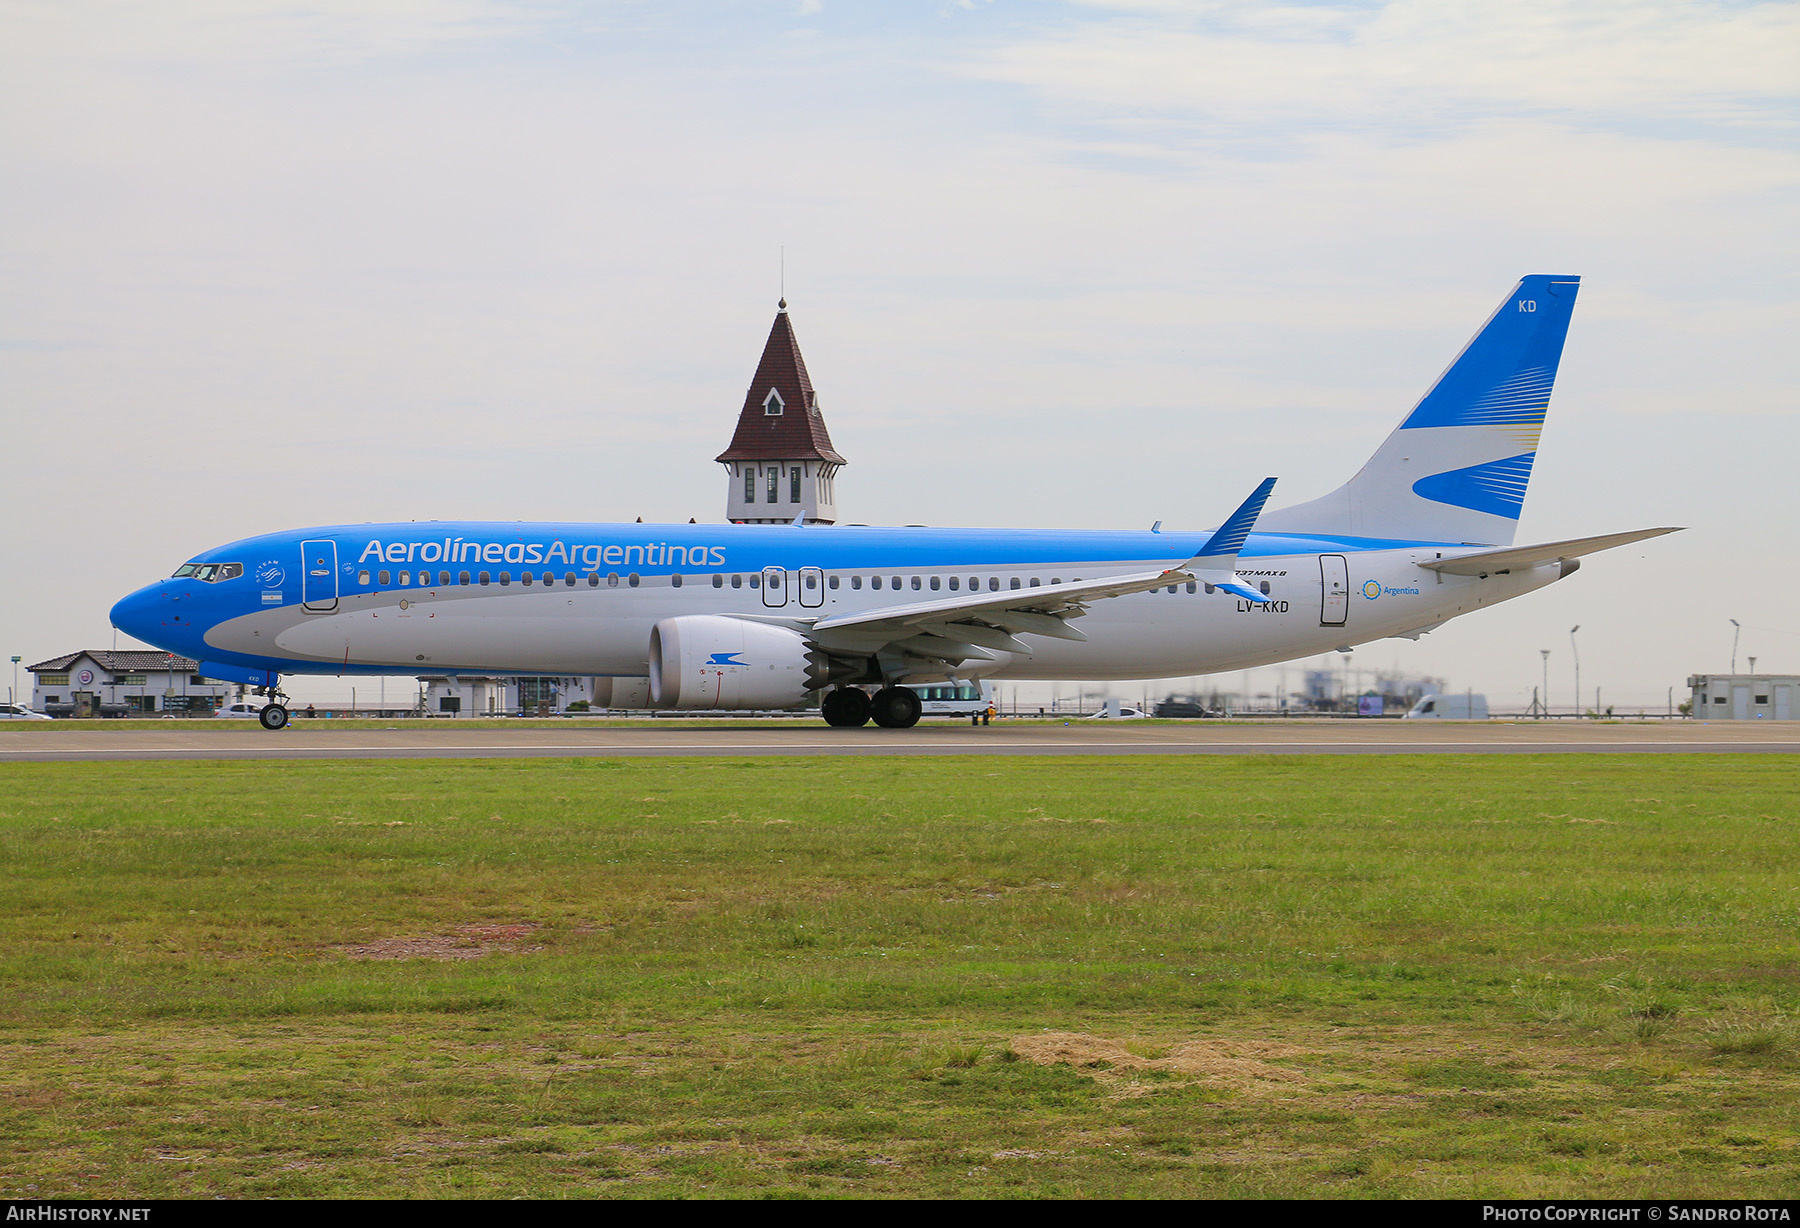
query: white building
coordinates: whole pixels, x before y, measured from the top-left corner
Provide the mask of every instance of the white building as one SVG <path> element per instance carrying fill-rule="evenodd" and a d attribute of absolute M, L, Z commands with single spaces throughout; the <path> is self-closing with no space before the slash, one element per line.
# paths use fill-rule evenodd
<path fill-rule="evenodd" d="M 1747 675 L 1691 675 L 1687 681 L 1692 691 L 1692 716 L 1697 719 L 1718 720 L 1794 720 L 1798 710 L 1795 700 L 1800 697 L 1800 676 L 1751 674 Z"/>
<path fill-rule="evenodd" d="M 476 676 L 457 675 L 453 676 L 421 676 L 419 680 L 426 684 L 425 709 L 427 717 L 493 717 L 559 713 L 567 710 L 570 704 L 583 700 L 593 705 L 595 680 L 587 677 Z M 600 679 L 601 683 L 610 683 L 612 679 Z"/>
<path fill-rule="evenodd" d="M 169 713 L 208 715 L 225 702 L 234 690 L 232 684 L 199 676 L 197 661 L 157 650 L 112 651 L 85 650 L 27 666 L 34 678 L 31 708 L 48 715 L 62 717 L 124 716 Z"/>

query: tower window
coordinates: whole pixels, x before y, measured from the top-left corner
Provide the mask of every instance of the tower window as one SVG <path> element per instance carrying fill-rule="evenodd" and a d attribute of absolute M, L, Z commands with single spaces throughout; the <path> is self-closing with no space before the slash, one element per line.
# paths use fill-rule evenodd
<path fill-rule="evenodd" d="M 772 387 L 763 402 L 764 413 L 768 416 L 780 416 L 784 413 L 785 404 L 777 390 Z"/>
<path fill-rule="evenodd" d="M 801 479 L 802 471 L 800 466 L 792 466 L 790 470 L 790 503 L 801 503 Z"/>
<path fill-rule="evenodd" d="M 755 503 L 755 470 L 753 466 L 745 466 L 744 471 L 744 502 L 749 503 Z"/>
<path fill-rule="evenodd" d="M 778 502 L 779 468 L 771 465 L 767 470 L 767 494 L 766 501 L 772 504 Z"/>

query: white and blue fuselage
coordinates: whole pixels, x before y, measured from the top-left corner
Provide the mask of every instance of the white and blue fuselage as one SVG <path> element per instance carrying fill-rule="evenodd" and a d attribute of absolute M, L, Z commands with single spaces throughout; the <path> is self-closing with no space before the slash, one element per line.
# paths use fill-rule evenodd
<path fill-rule="evenodd" d="M 774 526 L 428 522 L 315 528 L 251 538 L 198 555 L 180 575 L 141 589 L 114 608 L 113 622 L 142 639 L 201 660 L 269 674 L 515 673 L 644 677 L 652 628 L 673 615 L 720 615 L 802 627 L 830 618 L 968 596 L 1058 589 L 1074 582 L 1178 569 L 1206 543 L 1207 533 Z M 1253 534 L 1239 556 L 1237 573 L 1268 593 L 1260 603 L 1187 579 L 1094 603 L 1076 624 L 1085 640 L 1033 636 L 1028 654 L 994 648 L 954 672 L 972 678 L 1116 680 L 1198 674 L 1252 667 L 1417 631 L 1553 582 L 1564 569 L 1555 561 L 1489 577 L 1448 575 L 1419 566 L 1473 550 L 1455 543 Z"/>

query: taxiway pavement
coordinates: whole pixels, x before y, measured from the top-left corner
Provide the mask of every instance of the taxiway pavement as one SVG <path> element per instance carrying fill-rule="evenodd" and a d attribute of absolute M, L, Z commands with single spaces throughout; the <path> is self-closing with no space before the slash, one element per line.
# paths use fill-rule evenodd
<path fill-rule="evenodd" d="M 652 727 L 579 722 L 522 723 L 517 729 L 458 728 L 449 722 L 410 723 L 382 729 L 335 729 L 299 722 L 278 733 L 235 725 L 155 730 L 0 731 L 0 763 L 22 761 L 347 759 L 903 755 L 1582 754 L 1800 753 L 1800 722 L 1667 723 L 1311 721 L 1154 724 L 1004 722 L 988 727 L 929 722 L 910 730 L 836 729 L 799 721 L 699 728 L 674 720 Z"/>

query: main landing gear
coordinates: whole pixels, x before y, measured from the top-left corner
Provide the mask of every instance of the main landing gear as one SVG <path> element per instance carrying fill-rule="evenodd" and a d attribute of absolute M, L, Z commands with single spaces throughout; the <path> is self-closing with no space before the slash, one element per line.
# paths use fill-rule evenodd
<path fill-rule="evenodd" d="M 877 725 L 886 728 L 901 729 L 913 727 L 921 717 L 922 705 L 917 693 L 905 687 L 889 686 L 881 689 L 872 696 L 859 688 L 847 687 L 835 690 L 826 695 L 821 704 L 821 713 L 826 722 L 833 727 L 848 728 L 860 727 L 872 718 Z"/>
<path fill-rule="evenodd" d="M 283 702 L 287 697 L 281 693 L 276 683 L 272 682 L 269 686 L 256 689 L 255 694 L 269 697 L 269 702 L 259 711 L 259 721 L 263 728 L 273 731 L 282 729 L 288 724 L 290 712 Z"/>

